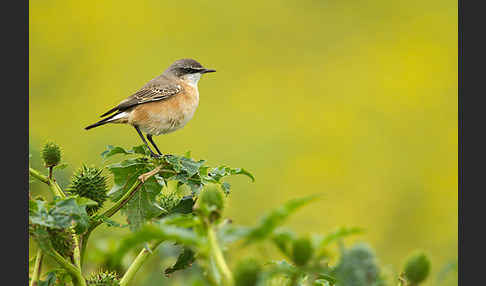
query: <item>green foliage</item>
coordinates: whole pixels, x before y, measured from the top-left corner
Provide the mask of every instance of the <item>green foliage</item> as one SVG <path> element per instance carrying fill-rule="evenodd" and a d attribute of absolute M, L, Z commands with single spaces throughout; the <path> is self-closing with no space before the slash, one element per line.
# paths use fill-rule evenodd
<path fill-rule="evenodd" d="M 178 257 L 176 263 L 172 266 L 164 270 L 164 274 L 167 276 L 176 271 L 185 269 L 191 266 L 192 264 L 195 260 L 195 255 L 194 251 L 189 248 L 185 247 L 184 247 L 182 252 Z"/>
<path fill-rule="evenodd" d="M 237 264 L 235 268 L 235 286 L 255 286 L 259 282 L 262 270 L 262 265 L 257 259 L 253 258 L 242 258 Z"/>
<path fill-rule="evenodd" d="M 29 221 L 32 225 L 36 225 L 54 229 L 66 229 L 69 227 L 74 226 L 77 233 L 82 233 L 87 230 L 89 223 L 89 218 L 86 209 L 86 205 L 80 204 L 79 205 L 76 197 L 66 197 L 68 198 L 60 199 L 56 198 L 53 202 L 47 202 L 40 200 L 29 200 Z"/>
<path fill-rule="evenodd" d="M 68 190 L 71 194 L 86 198 L 96 202 L 97 204 L 93 206 L 88 206 L 87 211 L 89 215 L 96 213 L 103 205 L 107 198 L 107 192 L 106 177 L 103 176 L 101 169 L 95 167 L 91 168 L 83 165 L 77 172 L 73 175 L 71 184 Z"/>
<path fill-rule="evenodd" d="M 405 264 L 404 270 L 404 274 L 408 282 L 412 285 L 417 285 L 423 282 L 427 277 L 429 273 L 430 269 L 430 262 L 427 256 L 422 252 L 416 252 L 410 256 L 407 260 Z"/>
<path fill-rule="evenodd" d="M 367 244 L 357 244 L 348 249 L 344 248 L 343 240 L 348 236 L 361 233 L 362 229 L 354 227 L 348 228 L 342 227 L 325 235 L 299 236 L 291 230 L 281 228 L 287 219 L 300 208 L 315 200 L 317 196 L 293 199 L 270 211 L 254 226 L 235 225 L 224 215 L 230 188 L 229 183 L 222 181 L 226 176 L 242 174 L 254 180 L 253 176 L 244 169 L 221 166 L 213 168 L 205 165 L 205 160 L 196 161 L 186 156 L 166 155 L 160 158 L 152 158 L 144 145 L 127 150 L 121 147 L 110 146 L 101 154 L 105 160 L 117 155 L 128 156 L 120 162 L 112 163 L 106 167 L 113 176 L 113 186 L 107 195 L 107 181 L 100 168 L 82 166 L 72 178 L 67 198 L 62 190 L 54 190 L 63 198 L 55 197 L 50 203 L 41 197 L 29 200 L 29 233 L 43 253 L 52 257 L 63 267 L 62 271 L 49 272 L 45 281 L 38 280 L 39 285 L 49 286 L 64 283 L 70 279 L 75 285 L 126 286 L 148 256 L 152 254 L 157 246 L 165 242 L 178 248 L 176 263 L 163 270 L 167 278 L 179 270 L 198 271 L 199 275 L 195 285 L 253 286 L 276 285 L 374 286 L 385 285 L 373 251 Z M 132 231 L 119 238 L 115 249 L 107 254 L 103 261 L 104 266 L 124 273 L 121 280 L 116 272 L 104 271 L 93 274 L 85 281 L 81 274 L 81 257 L 90 234 L 101 222 L 110 227 L 129 227 Z M 270 241 L 287 257 L 282 260 L 267 260 L 265 264 L 254 258 L 236 259 L 234 271 L 229 267 L 225 259 L 233 243 L 242 246 Z M 406 263 L 405 274 L 411 285 L 416 285 L 426 278 L 430 264 L 424 255 L 415 255 Z M 328 251 L 337 241 L 343 250 L 336 264 L 329 265 Z M 124 260 L 133 249 L 141 249 L 137 257 L 127 269 L 123 265 Z M 119 210 L 126 218 L 128 224 L 123 225 L 110 218 Z M 114 204 L 103 213 L 97 213 L 106 201 L 109 196 Z M 49 182 L 35 171 L 33 177 L 45 182 Z"/>
<path fill-rule="evenodd" d="M 263 217 L 259 225 L 251 229 L 248 235 L 245 243 L 248 244 L 265 239 L 270 236 L 277 227 L 284 223 L 287 218 L 301 207 L 311 202 L 317 198 L 316 196 L 309 196 L 304 198 L 294 199 L 284 204 L 284 205 L 272 211 Z"/>
<path fill-rule="evenodd" d="M 205 161 L 203 160 L 196 161 L 187 157 L 172 155 L 166 155 L 159 159 L 152 158 L 148 150 L 145 145 L 140 145 L 132 148 L 131 150 L 126 150 L 121 147 L 109 147 L 109 149 L 101 154 L 106 159 L 117 154 L 130 155 L 143 155 L 142 157 L 138 157 L 126 159 L 119 163 L 110 164 L 107 167 L 114 176 L 114 184 L 109 193 L 111 199 L 115 201 L 119 199 L 128 191 L 128 187 L 133 185 L 139 176 L 152 170 L 158 166 L 162 169 L 154 176 L 148 179 L 127 205 L 125 205 L 121 212 L 126 215 L 129 225 L 132 230 L 138 230 L 147 221 L 159 216 L 166 214 L 166 210 L 158 199 L 163 187 L 165 187 L 167 182 L 173 180 L 181 184 L 187 185 L 192 191 L 193 196 L 196 196 L 203 187 L 208 184 L 219 184 L 225 191 L 229 192 L 229 185 L 224 183 L 222 179 L 228 176 L 241 174 L 245 175 L 254 180 L 253 176 L 245 170 L 226 167 L 211 168 L 204 165 Z"/>
<path fill-rule="evenodd" d="M 60 147 L 56 144 L 52 142 L 47 142 L 44 146 L 42 150 L 42 158 L 46 167 L 52 167 L 58 165 L 61 159 L 61 151 Z"/>

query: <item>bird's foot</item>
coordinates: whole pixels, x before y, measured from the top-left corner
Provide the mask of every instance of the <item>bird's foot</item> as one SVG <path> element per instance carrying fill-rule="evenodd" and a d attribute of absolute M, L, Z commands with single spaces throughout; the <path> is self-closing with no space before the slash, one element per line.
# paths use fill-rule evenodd
<path fill-rule="evenodd" d="M 157 159 L 159 159 L 163 157 L 163 155 L 162 154 L 158 154 L 151 152 L 151 157 Z"/>

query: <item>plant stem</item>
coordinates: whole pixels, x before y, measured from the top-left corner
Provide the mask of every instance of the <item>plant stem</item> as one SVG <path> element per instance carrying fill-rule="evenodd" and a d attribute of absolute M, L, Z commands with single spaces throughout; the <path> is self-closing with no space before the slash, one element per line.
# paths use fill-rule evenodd
<path fill-rule="evenodd" d="M 36 258 L 33 272 L 31 281 L 29 286 L 37 286 L 37 283 L 39 279 L 41 270 L 42 260 L 43 256 L 42 251 L 39 247 L 36 254 Z"/>
<path fill-rule="evenodd" d="M 53 178 L 49 178 L 36 170 L 32 168 L 29 168 L 29 174 L 33 177 L 44 183 L 48 185 L 54 196 L 58 196 L 62 198 L 66 197 L 64 193 L 60 187 L 57 183 Z"/>
<path fill-rule="evenodd" d="M 47 184 L 49 184 L 48 178 L 45 176 L 41 174 L 36 170 L 30 167 L 29 170 L 29 174 L 33 177 Z"/>
<path fill-rule="evenodd" d="M 147 260 L 150 257 L 151 253 L 145 248 L 143 248 L 124 274 L 120 281 L 120 286 L 127 286 L 133 279 L 136 273 Z M 154 251 L 163 240 L 159 240 L 152 243 L 148 246 L 151 251 Z"/>
<path fill-rule="evenodd" d="M 129 201 L 136 193 L 142 185 L 144 183 L 140 180 L 136 180 L 136 181 L 128 191 L 109 209 L 104 212 L 101 216 L 107 217 L 111 217 L 125 205 L 129 202 Z M 84 254 L 89 236 L 94 229 L 102 223 L 101 219 L 93 221 L 87 231 L 82 237 L 81 252 L 80 250 L 81 264 L 82 264 L 85 255 Z"/>
<path fill-rule="evenodd" d="M 233 276 L 225 260 L 222 252 L 219 246 L 216 235 L 212 226 L 208 223 L 207 231 L 208 239 L 210 250 L 210 255 L 214 260 L 216 267 L 220 273 L 222 277 L 222 285 L 230 286 L 234 285 Z"/>
<path fill-rule="evenodd" d="M 51 248 L 49 252 L 45 252 L 51 257 L 65 269 L 67 270 L 72 277 L 73 278 L 73 282 L 75 286 L 86 286 L 86 282 L 84 278 L 81 273 L 81 270 L 69 262 L 64 258 L 55 250 Z"/>

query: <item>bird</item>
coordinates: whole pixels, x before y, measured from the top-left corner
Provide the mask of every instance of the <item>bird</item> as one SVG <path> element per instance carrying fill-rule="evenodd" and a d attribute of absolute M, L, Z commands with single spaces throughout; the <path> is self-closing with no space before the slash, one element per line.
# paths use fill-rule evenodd
<path fill-rule="evenodd" d="M 100 116 L 105 118 L 84 128 L 88 130 L 108 123 L 123 124 L 128 124 L 134 127 L 143 142 L 148 148 L 152 157 L 159 158 L 163 155 L 151 137 L 173 132 L 185 126 L 193 117 L 199 103 L 199 98 L 198 83 L 202 75 L 208 73 L 215 72 L 216 70 L 203 67 L 200 63 L 190 57 L 174 61 L 163 73 L 149 81 L 140 89 Z M 148 140 L 153 146 L 157 153 L 153 152 L 143 134 L 144 132 Z"/>

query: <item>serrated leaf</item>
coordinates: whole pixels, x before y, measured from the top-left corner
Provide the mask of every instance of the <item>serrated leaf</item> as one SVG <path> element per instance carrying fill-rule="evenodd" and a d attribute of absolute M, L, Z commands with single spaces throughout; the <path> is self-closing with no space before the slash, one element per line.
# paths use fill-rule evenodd
<path fill-rule="evenodd" d="M 134 146 L 131 151 L 136 154 L 140 154 L 142 155 L 149 156 L 151 155 L 150 151 L 146 145 L 145 144 L 141 144 L 143 145 Z"/>
<path fill-rule="evenodd" d="M 247 245 L 254 242 L 262 240 L 270 236 L 277 227 L 283 224 L 288 217 L 293 213 L 303 206 L 315 200 L 318 196 L 310 196 L 302 198 L 294 199 L 287 202 L 282 206 L 272 211 L 266 215 L 261 220 L 259 225 L 253 228 L 248 235 L 245 244 Z"/>
<path fill-rule="evenodd" d="M 144 183 L 137 192 L 121 210 L 122 214 L 125 215 L 132 231 L 140 228 L 146 221 L 159 215 L 163 212 L 156 205 L 156 197 L 161 192 L 164 182 L 154 177 L 149 177 Z M 121 162 L 107 166 L 114 176 L 114 185 L 108 194 L 114 202 L 119 200 L 130 188 L 137 180 L 139 175 L 151 171 L 152 166 L 146 158 L 134 158 L 128 159 Z"/>
<path fill-rule="evenodd" d="M 102 155 L 103 159 L 106 159 L 117 154 L 132 154 L 132 152 L 128 151 L 121 147 L 117 146 L 108 145 L 106 150 L 101 153 L 101 157 Z"/>
<path fill-rule="evenodd" d="M 63 199 L 59 199 L 48 204 L 44 201 L 36 200 L 29 200 L 29 219 L 31 223 L 42 226 L 58 229 L 65 229 L 74 226 L 77 233 L 81 233 L 87 230 L 89 223 L 89 217 L 84 206 L 77 204 L 75 197 L 70 197 Z"/>
<path fill-rule="evenodd" d="M 192 213 L 195 202 L 194 198 L 191 196 L 184 196 L 175 207 L 173 207 L 170 211 L 170 213 L 176 213 L 187 214 Z"/>
<path fill-rule="evenodd" d="M 182 252 L 178 257 L 176 262 L 173 266 L 166 269 L 165 268 L 164 274 L 167 276 L 176 271 L 185 269 L 191 266 L 192 264 L 195 260 L 195 254 L 190 248 L 184 247 Z"/>

